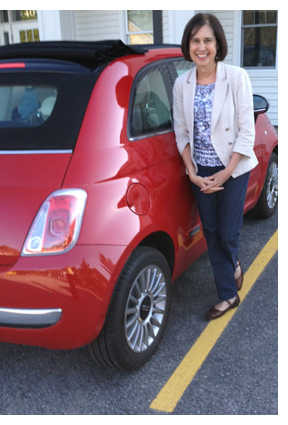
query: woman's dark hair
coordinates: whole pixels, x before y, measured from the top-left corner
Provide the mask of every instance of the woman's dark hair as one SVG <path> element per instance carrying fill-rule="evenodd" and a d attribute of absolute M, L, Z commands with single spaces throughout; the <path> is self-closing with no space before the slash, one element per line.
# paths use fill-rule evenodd
<path fill-rule="evenodd" d="M 222 26 L 220 22 L 217 17 L 211 14 L 207 14 L 199 13 L 194 16 L 187 24 L 184 30 L 181 45 L 182 52 L 186 60 L 191 62 L 192 60 L 190 56 L 190 48 L 189 50 L 191 36 L 194 36 L 203 25 L 209 25 L 213 31 L 218 47 L 217 54 L 215 60 L 218 61 L 223 61 L 227 55 L 228 49 L 226 37 Z"/>

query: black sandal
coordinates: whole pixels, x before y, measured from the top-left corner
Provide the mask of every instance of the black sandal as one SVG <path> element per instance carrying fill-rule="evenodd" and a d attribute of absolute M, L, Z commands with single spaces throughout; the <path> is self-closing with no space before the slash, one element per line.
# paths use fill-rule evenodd
<path fill-rule="evenodd" d="M 227 308 L 221 311 L 213 307 L 205 314 L 207 315 L 205 315 L 208 320 L 211 320 L 216 319 L 224 315 L 227 311 L 236 307 L 240 304 L 240 298 L 238 294 L 237 294 L 236 298 L 232 304 L 230 300 L 226 300 L 229 305 Z"/>

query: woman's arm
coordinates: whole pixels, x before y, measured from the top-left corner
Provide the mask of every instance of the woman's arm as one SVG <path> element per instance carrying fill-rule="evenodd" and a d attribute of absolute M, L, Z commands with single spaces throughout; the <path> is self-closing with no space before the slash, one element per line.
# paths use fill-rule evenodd
<path fill-rule="evenodd" d="M 196 185 L 199 186 L 204 193 L 212 193 L 216 191 L 223 190 L 223 186 L 222 188 L 221 185 L 217 185 L 217 180 L 216 180 L 209 178 L 204 178 L 196 174 L 195 166 L 194 165 L 191 158 L 190 144 L 187 144 L 182 153 L 182 158 L 191 182 L 192 182 Z"/>
<path fill-rule="evenodd" d="M 183 151 L 189 142 L 189 134 L 185 118 L 185 114 L 183 104 L 183 97 L 181 81 L 179 81 L 179 76 L 174 83 L 173 92 L 173 112 L 174 130 L 176 141 L 177 147 L 180 154 L 182 156 Z"/>
<path fill-rule="evenodd" d="M 237 94 L 236 98 L 237 100 L 237 105 L 236 109 L 237 113 L 237 121 L 238 119 L 237 128 L 238 134 L 232 151 L 240 153 L 244 156 L 251 157 L 253 153 L 255 138 L 255 128 L 254 115 L 253 96 L 252 89 L 250 79 L 246 71 L 246 70 L 240 68 L 238 77 L 237 82 Z"/>
<path fill-rule="evenodd" d="M 237 107 L 236 107 L 238 123 L 238 133 L 235 142 L 231 158 L 225 169 L 209 177 L 204 178 L 210 182 L 211 185 L 201 190 L 205 193 L 212 193 L 220 187 L 231 177 L 242 158 L 246 156 L 250 157 L 253 151 L 255 136 L 254 114 L 253 109 L 253 98 L 251 85 L 249 77 L 245 70 L 240 70 L 237 85 Z"/>

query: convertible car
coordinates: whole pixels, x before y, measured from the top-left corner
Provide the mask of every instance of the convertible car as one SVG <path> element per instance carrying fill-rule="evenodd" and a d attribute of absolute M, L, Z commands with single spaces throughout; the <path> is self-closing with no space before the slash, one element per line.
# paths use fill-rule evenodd
<path fill-rule="evenodd" d="M 117 40 L 98 42 L 42 42 L 0 47 L 0 342 L 40 346 L 52 349 L 70 349 L 89 344 L 96 360 L 103 365 L 118 369 L 132 370 L 141 367 L 155 351 L 163 335 L 167 322 L 171 300 L 171 283 L 206 250 L 201 224 L 185 170 L 176 146 L 173 128 L 172 89 L 176 77 L 192 68 L 193 64 L 184 60 L 179 46 L 128 46 Z M 255 150 L 260 164 L 251 172 L 244 213 L 250 210 L 260 218 L 271 217 L 278 205 L 278 137 L 266 114 L 269 105 L 264 97 L 254 94 L 256 133 Z"/>

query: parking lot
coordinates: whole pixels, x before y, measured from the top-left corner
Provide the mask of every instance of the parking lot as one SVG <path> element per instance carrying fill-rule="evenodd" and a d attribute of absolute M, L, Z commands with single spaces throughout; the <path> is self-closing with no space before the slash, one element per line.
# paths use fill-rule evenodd
<path fill-rule="evenodd" d="M 277 236 L 278 218 L 276 213 L 270 220 L 258 220 L 245 216 L 243 226 L 240 253 L 245 275 L 244 286 L 239 294 L 242 301 L 239 307 L 232 312 L 228 319 L 207 323 L 203 314 L 217 299 L 207 252 L 203 255 L 174 283 L 171 314 L 167 330 L 157 352 L 147 365 L 133 373 L 118 372 L 102 369 L 93 362 L 87 347 L 70 351 L 52 351 L 39 348 L 0 343 L 0 415 L 45 415 L 49 414 L 110 415 L 278 415 L 278 269 Z"/>

